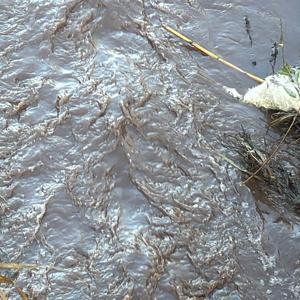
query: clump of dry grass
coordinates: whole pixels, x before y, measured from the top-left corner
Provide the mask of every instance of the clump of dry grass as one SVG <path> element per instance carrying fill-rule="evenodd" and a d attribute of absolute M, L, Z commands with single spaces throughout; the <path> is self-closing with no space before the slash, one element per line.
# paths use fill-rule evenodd
<path fill-rule="evenodd" d="M 268 112 L 268 117 L 270 122 L 270 126 L 275 129 L 277 129 L 280 131 L 286 130 L 293 120 L 294 118 L 295 120 L 291 132 L 292 137 L 297 140 L 298 139 L 299 141 L 300 133 L 300 118 L 299 113 L 298 113 L 294 111 L 290 112 L 278 111 L 270 111 L 272 112 Z"/>
<path fill-rule="evenodd" d="M 299 175 L 295 173 L 292 169 L 287 167 L 287 163 L 280 154 L 272 155 L 274 152 L 274 146 L 258 140 L 254 140 L 250 134 L 243 129 L 241 132 L 234 135 L 226 136 L 224 145 L 236 154 L 238 154 L 238 159 L 239 161 L 234 164 L 239 166 L 239 170 L 242 170 L 247 177 L 244 182 L 248 183 L 248 178 L 259 180 L 262 186 L 269 190 L 276 192 L 280 195 L 280 197 L 293 204 L 300 205 L 300 186 Z M 299 156 L 296 152 L 300 149 L 296 148 L 289 148 L 290 154 L 294 151 L 295 158 Z"/>

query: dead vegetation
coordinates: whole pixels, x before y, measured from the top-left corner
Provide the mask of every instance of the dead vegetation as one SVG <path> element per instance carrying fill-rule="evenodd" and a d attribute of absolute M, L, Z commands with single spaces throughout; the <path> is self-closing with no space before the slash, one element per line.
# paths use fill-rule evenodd
<path fill-rule="evenodd" d="M 243 128 L 241 132 L 234 135 L 228 135 L 225 139 L 224 146 L 233 152 L 238 157 L 238 161 L 233 165 L 243 172 L 245 176 L 243 183 L 247 184 L 252 180 L 256 180 L 258 187 L 275 193 L 284 201 L 298 207 L 300 204 L 300 192 L 299 171 L 295 168 L 289 166 L 289 157 L 292 156 L 298 160 L 299 152 L 299 141 L 292 135 L 287 142 L 286 137 L 289 132 L 295 133 L 297 124 L 299 123 L 299 116 L 294 114 L 293 121 L 279 142 L 270 143 L 263 139 L 254 138 L 248 133 Z M 277 125 L 281 124 L 282 120 L 275 119 Z M 280 118 L 286 120 L 281 113 Z M 231 158 L 226 161 L 233 161 Z M 285 148 L 280 151 L 280 147 Z"/>
<path fill-rule="evenodd" d="M 297 140 L 299 140 L 300 136 L 300 117 L 298 113 L 294 111 L 289 112 L 279 111 L 271 111 L 266 113 L 269 120 L 270 126 L 275 129 L 280 131 L 287 130 L 293 119 L 295 119 L 294 123 L 291 129 L 291 133 L 293 137 Z"/>

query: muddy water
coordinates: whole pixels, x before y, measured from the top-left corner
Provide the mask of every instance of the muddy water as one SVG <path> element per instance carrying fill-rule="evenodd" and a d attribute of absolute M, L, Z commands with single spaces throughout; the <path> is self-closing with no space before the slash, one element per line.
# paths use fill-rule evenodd
<path fill-rule="evenodd" d="M 286 44 L 285 56 L 291 64 L 299 63 L 300 5 L 298 1 L 221 1 L 2 1 L 0 5 L 0 61 L 1 65 L 0 140 L 0 212 L 1 216 L 0 249 L 2 262 L 37 263 L 41 267 L 31 270 L 1 270 L 1 274 L 16 280 L 16 285 L 32 297 L 42 299 L 300 299 L 299 217 L 272 200 L 273 206 L 260 202 L 261 194 L 254 195 L 249 188 L 241 185 L 241 173 L 221 158 L 220 154 L 229 155 L 219 141 L 223 136 L 241 130 L 241 125 L 255 136 L 267 136 L 270 140 L 278 138 L 278 134 L 268 130 L 264 115 L 254 108 L 240 104 L 223 92 L 221 85 L 234 87 L 243 92 L 254 83 L 185 46 L 162 29 L 162 22 L 178 28 L 223 56 L 262 77 L 271 73 L 269 60 L 273 41 L 277 41 L 280 35 L 280 17 L 283 21 Z M 0 287 L 14 300 L 19 297 L 13 287 L 4 284 Z M 249 18 L 252 47 L 245 26 L 244 16 Z M 288 215 L 289 224 L 278 218 L 278 209 Z"/>

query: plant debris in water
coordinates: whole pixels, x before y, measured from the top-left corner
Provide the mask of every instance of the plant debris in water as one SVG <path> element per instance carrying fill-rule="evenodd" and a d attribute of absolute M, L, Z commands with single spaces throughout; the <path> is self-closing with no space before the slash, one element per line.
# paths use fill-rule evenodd
<path fill-rule="evenodd" d="M 250 22 L 248 18 L 248 16 L 245 16 L 244 18 L 246 31 L 250 41 L 250 44 L 251 48 L 253 44 L 253 40 L 251 34 L 251 27 Z"/>
<path fill-rule="evenodd" d="M 272 47 L 271 50 L 271 57 L 269 61 L 271 65 L 273 74 L 275 73 L 275 67 L 278 54 L 278 47 L 277 42 L 274 42 Z"/>
<path fill-rule="evenodd" d="M 295 117 L 296 119 L 293 126 L 292 136 L 297 139 L 298 138 L 296 137 L 300 135 L 300 117 L 298 113 L 293 111 L 292 112 L 276 111 L 271 111 L 267 113 L 270 120 L 270 126 L 276 128 L 277 128 L 281 131 L 287 129 L 290 124 Z"/>
<path fill-rule="evenodd" d="M 272 146 L 264 142 L 262 146 L 260 141 L 254 140 L 249 133 L 248 133 L 243 129 L 240 133 L 233 135 L 227 135 L 225 145 L 228 148 L 238 155 L 240 161 L 235 165 L 239 165 L 239 170 L 245 170 L 244 173 L 248 175 L 252 174 L 260 168 L 261 169 L 254 178 L 260 181 L 266 189 L 270 189 L 270 191 L 277 192 L 283 200 L 298 206 L 300 205 L 300 189 L 299 176 L 289 168 L 286 166 L 286 162 L 278 154 L 270 160 L 268 164 L 264 163 L 270 156 L 272 152 Z M 297 158 L 296 147 L 294 153 Z"/>

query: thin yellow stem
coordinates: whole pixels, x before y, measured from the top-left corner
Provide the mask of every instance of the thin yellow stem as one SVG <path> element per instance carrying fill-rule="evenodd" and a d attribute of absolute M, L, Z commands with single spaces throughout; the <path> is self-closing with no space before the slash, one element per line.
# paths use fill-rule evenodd
<path fill-rule="evenodd" d="M 172 28 L 166 25 L 162 25 L 166 30 L 179 38 L 184 41 L 188 43 L 197 50 L 224 64 L 233 69 L 243 74 L 260 83 L 264 83 L 264 79 L 261 78 L 248 72 L 233 64 L 224 59 L 205 48 L 198 43 L 192 40 L 186 36 Z"/>

